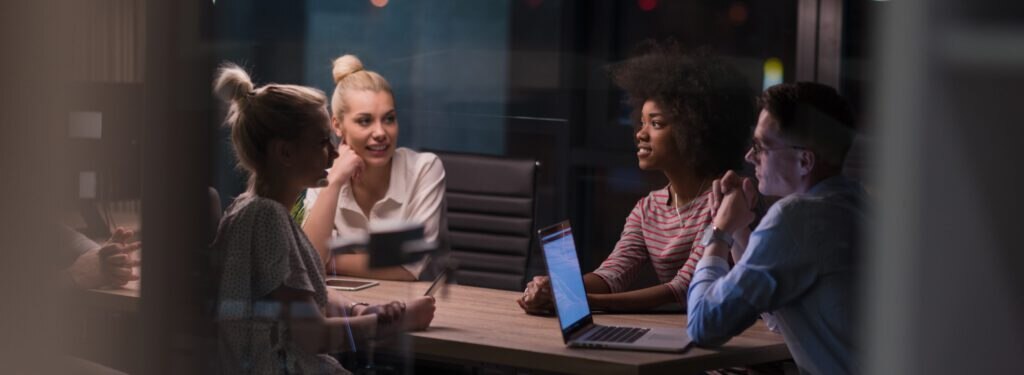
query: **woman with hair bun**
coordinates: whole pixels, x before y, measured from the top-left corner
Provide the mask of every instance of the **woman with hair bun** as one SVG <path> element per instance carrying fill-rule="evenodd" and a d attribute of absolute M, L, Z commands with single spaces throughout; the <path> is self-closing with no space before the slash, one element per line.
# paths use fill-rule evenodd
<path fill-rule="evenodd" d="M 245 71 L 232 63 L 220 67 L 214 85 L 216 93 L 231 105 L 225 123 L 231 128 L 231 140 L 240 168 L 249 174 L 248 189 L 231 204 L 220 223 L 214 245 L 214 260 L 218 275 L 218 299 L 216 315 L 221 372 L 255 374 L 283 373 L 324 374 L 349 373 L 329 353 L 354 350 L 356 343 L 369 338 L 390 336 L 404 330 L 425 329 L 433 318 L 434 300 L 429 297 L 372 306 L 351 303 L 334 291 L 329 292 L 325 286 L 321 259 L 299 226 L 290 218 L 288 209 L 304 189 L 315 186 L 327 176 L 326 170 L 338 155 L 330 142 L 326 97 L 318 90 L 302 86 L 273 84 L 256 88 Z"/>
<path fill-rule="evenodd" d="M 383 220 L 399 220 L 420 223 L 425 226 L 425 239 L 436 244 L 447 243 L 447 226 L 444 209 L 445 173 L 439 157 L 431 153 L 418 153 L 407 148 L 397 148 L 399 129 L 391 86 L 380 74 L 365 69 L 361 61 L 353 55 L 344 55 L 333 61 L 333 77 L 336 84 L 331 103 L 332 111 L 331 123 L 334 132 L 341 140 L 338 149 L 338 156 L 329 172 L 326 187 L 308 190 L 303 206 L 308 210 L 302 227 L 327 264 L 327 272 L 354 276 L 409 281 L 430 277 L 434 271 L 429 258 L 400 266 L 378 269 L 368 268 L 368 255 L 364 253 L 330 255 L 327 243 L 332 235 L 343 237 L 365 235 L 371 222 Z"/>

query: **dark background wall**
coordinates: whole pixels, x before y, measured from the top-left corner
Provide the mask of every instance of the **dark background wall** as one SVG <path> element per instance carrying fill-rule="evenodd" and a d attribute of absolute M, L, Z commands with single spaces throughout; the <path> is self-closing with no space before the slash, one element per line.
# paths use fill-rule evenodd
<path fill-rule="evenodd" d="M 215 7 L 218 57 L 247 65 L 258 82 L 293 82 L 317 87 L 331 94 L 330 60 L 347 52 L 359 56 L 367 67 L 387 77 L 394 88 L 401 129 L 399 145 L 413 148 L 491 154 L 538 159 L 541 163 L 538 226 L 569 218 L 574 222 L 584 270 L 592 270 L 610 253 L 628 213 L 638 198 L 666 183 L 660 174 L 646 174 L 637 169 L 631 129 L 623 96 L 608 80 L 608 65 L 627 58 L 635 45 L 644 40 L 674 38 L 688 48 L 709 47 L 739 66 L 755 89 L 762 85 L 764 60 L 775 57 L 783 62 L 785 80 L 792 80 L 795 62 L 796 0 L 777 2 L 722 1 L 718 2 L 526 0 L 512 1 L 391 1 L 381 8 L 368 1 L 309 1 L 299 2 L 219 0 Z M 229 154 L 221 147 L 216 179 L 225 203 L 240 191 L 241 178 L 232 169 Z"/>

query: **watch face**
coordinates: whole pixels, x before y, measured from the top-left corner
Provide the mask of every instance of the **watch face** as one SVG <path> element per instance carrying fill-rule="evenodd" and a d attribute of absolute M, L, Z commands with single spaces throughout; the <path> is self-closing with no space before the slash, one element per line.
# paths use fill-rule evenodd
<path fill-rule="evenodd" d="M 733 243 L 732 237 L 728 234 L 716 228 L 712 225 L 709 225 L 705 230 L 702 237 L 701 244 L 705 248 L 711 245 L 712 242 L 716 240 L 721 240 L 726 246 L 731 248 Z"/>
<path fill-rule="evenodd" d="M 701 245 L 704 247 L 708 247 L 711 243 L 713 240 L 713 235 L 714 229 L 713 231 L 714 227 L 709 225 L 704 231 L 702 236 Z"/>

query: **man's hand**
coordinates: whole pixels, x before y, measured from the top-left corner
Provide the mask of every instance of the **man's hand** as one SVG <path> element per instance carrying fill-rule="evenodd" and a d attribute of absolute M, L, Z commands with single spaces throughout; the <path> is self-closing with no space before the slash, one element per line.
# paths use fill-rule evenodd
<path fill-rule="evenodd" d="M 722 178 L 714 180 L 712 184 L 712 217 L 716 216 L 717 212 L 723 201 L 725 195 L 726 195 L 737 189 L 742 189 L 743 180 L 747 180 L 730 170 L 725 173 Z"/>
<path fill-rule="evenodd" d="M 740 183 L 740 188 L 732 188 L 729 192 L 724 194 L 719 207 L 716 211 L 713 223 L 718 228 L 730 234 L 734 233 L 740 229 L 748 226 L 753 222 L 754 218 L 753 206 L 756 201 L 756 197 L 757 191 L 750 179 L 743 178 Z"/>
<path fill-rule="evenodd" d="M 79 256 L 68 270 L 71 277 L 77 286 L 86 289 L 103 287 L 122 286 L 130 281 L 138 280 L 138 276 L 132 270 L 139 263 L 131 258 L 131 253 L 141 248 L 141 243 L 137 241 L 133 242 L 128 242 L 135 234 L 131 231 L 118 227 L 109 240 L 100 247 L 92 249 Z"/>
<path fill-rule="evenodd" d="M 525 292 L 517 301 L 520 307 L 527 313 L 537 315 L 552 315 L 555 309 L 552 294 L 550 279 L 548 276 L 536 276 L 528 283 Z"/>

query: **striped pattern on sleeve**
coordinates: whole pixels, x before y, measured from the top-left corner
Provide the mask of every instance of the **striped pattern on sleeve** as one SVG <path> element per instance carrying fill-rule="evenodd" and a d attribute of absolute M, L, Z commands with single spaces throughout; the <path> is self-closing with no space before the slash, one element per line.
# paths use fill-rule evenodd
<path fill-rule="evenodd" d="M 653 192 L 639 200 L 627 219 L 622 233 L 613 251 L 594 273 L 603 279 L 609 286 L 612 293 L 625 292 L 636 278 L 641 265 L 651 261 L 659 281 L 672 289 L 678 302 L 685 305 L 686 293 L 695 268 L 703 253 L 703 249 L 700 245 L 700 235 L 704 228 L 712 222 L 711 209 L 711 190 L 709 189 L 700 196 L 677 210 L 673 208 L 668 187 Z"/>

